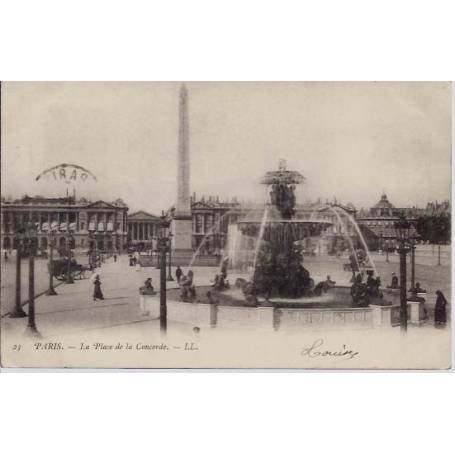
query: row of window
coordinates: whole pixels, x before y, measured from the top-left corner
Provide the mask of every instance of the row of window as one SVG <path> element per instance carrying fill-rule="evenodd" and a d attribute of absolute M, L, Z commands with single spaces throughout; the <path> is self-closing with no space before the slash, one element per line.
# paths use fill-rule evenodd
<path fill-rule="evenodd" d="M 79 243 L 76 243 L 76 239 L 70 239 L 71 248 L 80 247 L 87 247 L 94 248 L 95 240 L 89 240 L 88 242 L 83 238 L 77 239 Z M 16 248 L 17 244 L 17 239 L 10 237 L 4 237 L 2 247 L 3 248 L 8 250 L 12 248 Z M 110 250 L 113 249 L 114 242 L 108 239 L 107 242 L 101 239 L 96 241 L 98 249 L 104 249 L 105 247 Z M 38 247 L 46 251 L 49 245 L 47 237 L 42 237 L 38 243 Z M 62 237 L 57 240 L 56 245 L 57 248 L 62 248 L 66 246 L 68 240 L 64 237 Z M 117 243 L 116 248 L 120 248 L 120 243 L 118 240 Z"/>
<path fill-rule="evenodd" d="M 365 221 L 361 223 L 368 226 L 377 226 L 390 227 L 394 227 L 394 221 L 384 220 L 373 220 L 369 221 Z"/>
<path fill-rule="evenodd" d="M 120 223 L 118 222 L 114 223 L 110 222 L 106 223 L 101 222 L 96 224 L 95 222 L 90 222 L 88 225 L 88 231 L 112 231 L 120 229 Z M 68 231 L 68 223 L 64 222 L 58 223 L 60 222 L 53 221 L 51 224 L 53 231 Z M 5 228 L 5 232 L 15 232 L 18 228 L 20 224 L 8 223 L 3 224 Z M 47 232 L 49 229 L 49 224 L 47 221 L 41 224 L 41 231 Z M 70 222 L 69 227 L 71 231 L 77 231 L 76 222 Z M 84 231 L 86 228 L 86 223 L 80 221 L 79 226 L 79 231 Z"/>

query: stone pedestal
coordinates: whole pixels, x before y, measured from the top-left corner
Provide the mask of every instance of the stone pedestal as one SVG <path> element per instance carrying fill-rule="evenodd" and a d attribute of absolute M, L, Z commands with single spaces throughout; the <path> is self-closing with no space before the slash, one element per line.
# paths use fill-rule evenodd
<path fill-rule="evenodd" d="M 372 312 L 372 323 L 374 328 L 392 327 L 392 305 L 385 306 L 375 305 L 370 305 Z"/>
<path fill-rule="evenodd" d="M 410 306 L 410 313 L 409 322 L 414 325 L 419 325 L 423 324 L 424 320 L 424 304 L 423 302 L 413 301 L 408 300 L 408 309 Z"/>
<path fill-rule="evenodd" d="M 273 306 L 259 306 L 257 309 L 258 318 L 258 322 L 260 327 L 272 329 L 275 326 L 274 321 L 274 310 Z"/>
<path fill-rule="evenodd" d="M 151 318 L 159 318 L 160 314 L 159 302 L 159 298 L 155 295 L 144 295 L 140 294 L 140 311 L 142 316 L 147 316 Z"/>

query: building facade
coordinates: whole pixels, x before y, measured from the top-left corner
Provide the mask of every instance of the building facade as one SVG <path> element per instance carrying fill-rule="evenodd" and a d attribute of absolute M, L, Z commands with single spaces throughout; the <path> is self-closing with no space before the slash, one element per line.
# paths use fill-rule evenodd
<path fill-rule="evenodd" d="M 383 193 L 378 203 L 376 204 L 367 211 L 362 210 L 359 214 L 357 221 L 362 232 L 369 249 L 374 250 L 392 250 L 396 248 L 396 231 L 394 227 L 400 216 L 404 215 L 408 221 L 414 222 L 417 217 L 425 213 L 421 209 L 413 208 L 397 208 L 388 200 L 387 195 Z"/>
<path fill-rule="evenodd" d="M 156 240 L 158 236 L 158 231 L 161 220 L 159 217 L 144 211 L 139 211 L 128 215 L 127 223 L 128 239 L 127 243 L 129 248 L 133 248 L 140 251 L 147 250 L 156 250 Z"/>
<path fill-rule="evenodd" d="M 17 240 L 16 236 L 18 231 L 29 223 L 33 223 L 36 229 L 36 240 L 39 249 L 46 250 L 49 245 L 49 226 L 55 234 L 56 248 L 66 248 L 68 241 L 72 248 L 86 250 L 124 251 L 127 241 L 127 214 L 128 208 L 120 198 L 111 203 L 102 201 L 91 202 L 84 198 L 77 200 L 73 197 L 58 198 L 30 197 L 26 196 L 21 199 L 12 201 L 2 200 L 1 209 L 1 247 L 7 250 L 15 248 Z"/>

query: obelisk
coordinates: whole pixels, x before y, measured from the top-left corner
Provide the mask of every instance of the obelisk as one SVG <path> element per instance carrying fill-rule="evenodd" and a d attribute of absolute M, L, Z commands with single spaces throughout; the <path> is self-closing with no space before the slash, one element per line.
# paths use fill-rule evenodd
<path fill-rule="evenodd" d="M 173 262 L 176 264 L 186 265 L 192 257 L 192 221 L 190 195 L 190 165 L 189 132 L 188 99 L 188 92 L 184 84 L 180 87 L 179 102 L 179 120 L 178 143 L 178 153 L 177 162 L 178 166 L 177 179 L 177 201 L 172 224 L 172 236 Z"/>

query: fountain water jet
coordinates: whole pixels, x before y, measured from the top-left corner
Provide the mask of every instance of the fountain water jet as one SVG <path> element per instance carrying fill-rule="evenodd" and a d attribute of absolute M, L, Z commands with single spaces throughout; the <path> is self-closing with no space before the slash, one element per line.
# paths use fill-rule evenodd
<path fill-rule="evenodd" d="M 255 248 L 253 263 L 253 275 L 256 268 L 257 259 L 259 251 L 263 238 L 265 228 L 267 220 L 268 209 L 267 206 L 264 209 L 263 217 L 262 218 L 258 236 Z M 253 276 L 249 277 L 253 279 Z"/>
<path fill-rule="evenodd" d="M 340 207 L 336 206 L 334 208 L 336 212 L 337 210 L 335 209 L 341 210 L 343 214 L 344 214 L 354 227 L 365 251 L 367 255 L 369 264 L 370 264 L 374 271 L 375 275 L 378 275 L 377 269 L 373 260 L 370 254 L 369 249 L 367 245 L 363 235 L 357 223 L 353 217 L 345 210 Z"/>
<path fill-rule="evenodd" d="M 189 264 L 188 267 L 191 268 L 195 260 L 199 254 L 201 249 L 206 243 L 215 230 L 215 229 L 219 230 L 219 227 L 223 219 L 231 213 L 229 212 L 224 213 L 215 224 L 213 224 L 208 233 L 206 233 L 203 239 L 200 244 L 196 250 L 193 254 Z"/>
<path fill-rule="evenodd" d="M 347 227 L 340 216 L 340 215 L 335 209 L 335 208 L 329 205 L 330 206 L 325 206 L 334 213 L 342 227 L 343 227 L 347 235 L 346 235 L 357 265 L 357 269 L 360 270 L 360 264 L 351 238 L 347 233 Z"/>

